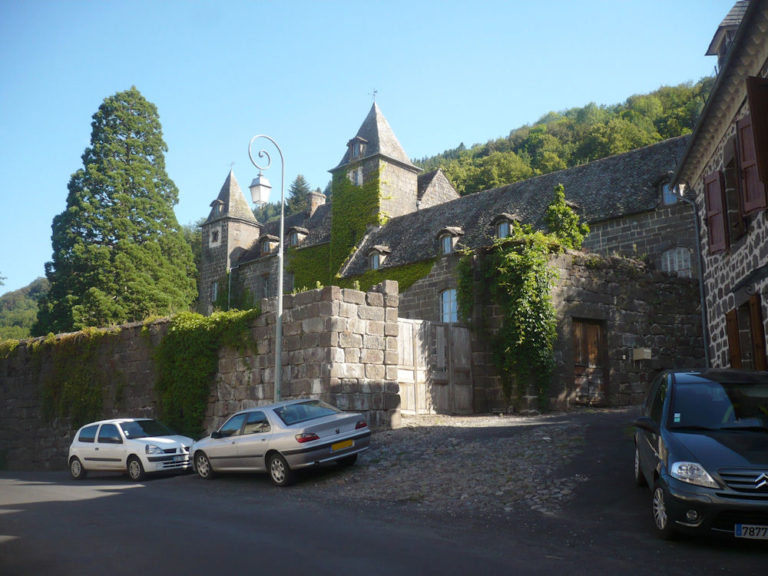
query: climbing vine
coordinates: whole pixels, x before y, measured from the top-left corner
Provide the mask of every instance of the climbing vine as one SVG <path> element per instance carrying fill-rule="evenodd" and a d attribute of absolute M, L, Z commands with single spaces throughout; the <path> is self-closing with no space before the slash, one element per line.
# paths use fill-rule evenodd
<path fill-rule="evenodd" d="M 496 240 L 490 249 L 479 255 L 469 251 L 464 252 L 457 267 L 458 278 L 457 299 L 459 314 L 466 320 L 470 319 L 475 301 L 491 302 L 498 307 L 500 314 L 500 327 L 492 336 L 494 362 L 502 377 L 502 387 L 508 400 L 519 406 L 523 396 L 532 387 L 538 397 L 540 407 L 546 407 L 548 400 L 548 389 L 554 365 L 553 349 L 556 338 L 556 312 L 551 299 L 551 289 L 557 278 L 557 272 L 549 263 L 553 253 L 567 248 L 579 248 L 589 229 L 565 202 L 564 189 L 560 185 L 555 188 L 555 197 L 548 209 L 546 217 L 550 230 L 549 235 L 514 222 L 510 237 Z M 482 294 L 475 294 L 475 290 L 481 290 Z"/>
<path fill-rule="evenodd" d="M 410 264 L 367 271 L 363 274 L 346 278 L 335 278 L 334 284 L 346 288 L 353 288 L 364 291 L 368 291 L 373 286 L 386 280 L 393 280 L 398 282 L 398 286 L 399 292 L 403 292 L 412 286 L 415 282 L 429 274 L 436 260 L 435 257 L 427 260 Z"/>
<path fill-rule="evenodd" d="M 371 175 L 370 180 L 359 186 L 349 181 L 345 174 L 341 173 L 333 176 L 333 193 L 331 206 L 332 216 L 330 250 L 328 263 L 330 271 L 335 275 L 349 257 L 367 232 L 368 227 L 381 224 L 380 203 L 380 179 L 378 173 Z"/>
<path fill-rule="evenodd" d="M 160 418 L 180 433 L 195 437 L 200 436 L 212 381 L 218 367 L 218 351 L 223 347 L 245 350 L 256 345 L 248 337 L 252 321 L 260 312 L 256 309 L 245 311 L 217 312 L 207 317 L 189 312 L 181 313 L 172 319 L 168 333 L 154 353 L 158 371 L 157 391 L 160 401 Z"/>

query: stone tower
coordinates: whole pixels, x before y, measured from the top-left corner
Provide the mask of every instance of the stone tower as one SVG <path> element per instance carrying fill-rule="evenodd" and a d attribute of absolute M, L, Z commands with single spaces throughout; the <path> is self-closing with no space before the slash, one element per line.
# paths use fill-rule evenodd
<path fill-rule="evenodd" d="M 362 185 L 378 174 L 380 182 L 381 216 L 392 218 L 418 210 L 418 174 L 422 171 L 410 161 L 375 101 L 373 106 L 355 136 L 347 144 L 347 150 L 339 165 L 330 171 L 335 176 L 341 173 L 346 175 L 353 184 Z"/>
<path fill-rule="evenodd" d="M 211 204 L 210 214 L 201 227 L 202 241 L 202 251 L 200 272 L 198 308 L 201 314 L 209 314 L 213 312 L 217 299 L 226 298 L 228 287 L 228 273 L 237 262 L 242 253 L 249 249 L 259 237 L 261 228 L 246 200 L 232 171 L 230 171 L 216 199 Z"/>

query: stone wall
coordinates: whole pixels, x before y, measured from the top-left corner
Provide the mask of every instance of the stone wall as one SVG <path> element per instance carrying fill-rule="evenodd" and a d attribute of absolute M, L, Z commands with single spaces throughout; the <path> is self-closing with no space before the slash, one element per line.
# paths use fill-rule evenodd
<path fill-rule="evenodd" d="M 90 339 L 81 333 L 59 335 L 54 343 L 39 339 L 24 341 L 5 357 L 0 357 L 0 425 L 0 468 L 65 469 L 68 448 L 76 426 L 76 417 L 50 418 L 43 415 L 43 394 L 73 371 L 78 362 L 89 369 L 81 376 L 101 397 L 103 418 L 158 415 L 158 400 L 155 392 L 156 374 L 153 352 L 167 333 L 169 322 L 165 320 L 146 326 L 136 323 L 105 332 L 97 341 L 95 350 L 85 343 Z M 399 418 L 399 391 L 397 383 L 397 283 L 386 282 L 368 293 L 331 287 L 284 297 L 282 384 L 281 398 L 311 397 L 324 399 L 344 409 L 364 412 L 372 427 L 388 427 Z M 262 302 L 262 315 L 253 322 L 252 333 L 259 351 L 254 355 L 229 349 L 220 350 L 218 372 L 212 387 L 204 427 L 210 431 L 235 410 L 271 402 L 274 397 L 274 369 L 275 300 Z M 71 345 L 69 367 L 54 358 L 53 349 L 62 345 Z M 69 415 L 77 412 L 77 401 L 67 407 Z"/>
<path fill-rule="evenodd" d="M 621 406 L 639 403 L 642 399 L 651 376 L 660 370 L 671 368 L 700 368 L 704 365 L 698 281 L 661 272 L 638 260 L 571 252 L 552 261 L 560 273 L 552 298 L 557 312 L 558 334 L 554 352 L 556 364 L 550 388 L 550 407 L 565 408 L 581 403 Z M 474 385 L 474 408 L 476 412 L 507 411 L 511 408 L 502 391 L 501 379 L 495 369 L 488 334 L 499 326 L 500 312 L 492 303 L 477 301 L 472 321 L 472 373 Z M 459 256 L 454 254 L 439 259 L 428 276 L 416 282 L 400 296 L 401 317 L 434 321 L 440 321 L 440 291 L 457 286 L 455 269 Z M 602 345 L 602 396 L 586 399 L 581 395 L 576 372 L 573 328 L 574 320 L 600 324 L 604 338 Z M 526 408 L 536 408 L 534 398 L 529 398 Z M 636 355 L 650 355 L 649 359 L 634 359 Z"/>

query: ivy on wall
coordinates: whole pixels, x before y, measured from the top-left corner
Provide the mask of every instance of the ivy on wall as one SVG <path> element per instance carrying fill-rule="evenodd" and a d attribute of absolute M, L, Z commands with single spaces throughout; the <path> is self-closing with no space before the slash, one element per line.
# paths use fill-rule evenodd
<path fill-rule="evenodd" d="M 286 260 L 286 268 L 294 277 L 294 286 L 300 289 L 314 287 L 318 281 L 323 285 L 328 285 L 332 283 L 332 276 L 329 267 L 330 244 L 326 243 L 305 248 L 289 248 Z"/>
<path fill-rule="evenodd" d="M 479 257 L 470 251 L 464 252 L 457 267 L 458 280 L 457 303 L 459 314 L 467 321 L 471 316 L 475 302 L 491 302 L 498 306 L 501 318 L 500 328 L 492 337 L 494 362 L 502 377 L 502 387 L 508 400 L 519 406 L 523 397 L 532 386 L 543 409 L 548 405 L 548 390 L 554 365 L 553 350 L 556 337 L 556 311 L 551 299 L 551 289 L 558 276 L 557 271 L 550 264 L 551 255 L 566 248 L 579 248 L 589 229 L 566 203 L 563 185 L 557 185 L 554 191 L 554 198 L 547 210 L 546 218 L 550 230 L 549 234 L 532 230 L 530 226 L 514 223 L 508 238 L 496 239 L 492 247 Z M 475 288 L 481 290 L 482 294 L 475 294 Z"/>
<path fill-rule="evenodd" d="M 121 380 L 121 375 L 112 371 L 108 373 L 101 368 L 98 361 L 99 352 L 109 355 L 104 349 L 105 338 L 115 334 L 115 330 L 87 328 L 80 332 L 62 335 L 57 338 L 51 333 L 45 339 L 33 341 L 31 349 L 35 363 L 50 362 L 52 367 L 41 381 L 41 409 L 43 419 L 50 422 L 57 418 L 69 418 L 73 428 L 77 428 L 91 421 L 101 419 L 105 388 L 110 381 Z"/>
<path fill-rule="evenodd" d="M 369 226 L 379 225 L 381 216 L 380 211 L 380 177 L 379 173 L 372 174 L 369 181 L 360 186 L 356 185 L 349 181 L 344 173 L 336 173 L 333 178 L 332 187 L 333 193 L 331 207 L 332 214 L 330 252 L 328 261 L 330 269 L 334 275 L 342 266 L 365 235 Z"/>
<path fill-rule="evenodd" d="M 210 393 L 211 384 L 218 368 L 218 354 L 222 347 L 246 350 L 257 345 L 248 337 L 252 321 L 261 313 L 257 308 L 246 311 L 217 312 L 207 317 L 191 312 L 181 313 L 173 318 L 168 333 L 154 353 L 158 371 L 157 391 L 160 401 L 160 418 L 180 433 L 194 437 L 202 436 L 202 425 Z"/>
<path fill-rule="evenodd" d="M 409 288 L 417 281 L 427 276 L 436 262 L 436 258 L 432 258 L 424 261 L 393 267 L 383 268 L 376 270 L 370 270 L 360 275 L 346 278 L 336 278 L 333 283 L 343 288 L 353 288 L 364 291 L 369 291 L 371 287 L 386 280 L 393 280 L 398 282 L 399 288 L 399 292 L 403 292 Z"/>

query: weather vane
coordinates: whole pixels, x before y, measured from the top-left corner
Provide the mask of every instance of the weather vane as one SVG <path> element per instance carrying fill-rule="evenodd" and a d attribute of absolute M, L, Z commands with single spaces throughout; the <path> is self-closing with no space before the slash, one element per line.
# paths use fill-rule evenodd
<path fill-rule="evenodd" d="M 372 95 L 374 103 L 376 100 L 376 98 L 378 91 L 377 89 L 373 89 L 372 93 L 369 94 Z"/>

